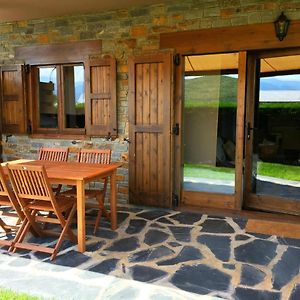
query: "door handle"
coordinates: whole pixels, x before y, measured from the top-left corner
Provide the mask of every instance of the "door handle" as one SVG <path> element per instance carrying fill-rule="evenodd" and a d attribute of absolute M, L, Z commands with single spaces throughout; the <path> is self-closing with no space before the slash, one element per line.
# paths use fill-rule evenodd
<path fill-rule="evenodd" d="M 251 127 L 251 123 L 249 121 L 247 124 L 247 140 L 250 140 L 251 134 L 251 132 L 255 129 L 257 128 Z"/>

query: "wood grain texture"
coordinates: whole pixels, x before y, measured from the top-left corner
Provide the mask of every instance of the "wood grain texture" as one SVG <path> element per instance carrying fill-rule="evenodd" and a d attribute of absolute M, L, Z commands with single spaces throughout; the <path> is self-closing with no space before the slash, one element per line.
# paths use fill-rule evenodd
<path fill-rule="evenodd" d="M 23 60 L 27 64 L 33 65 L 46 64 L 72 63 L 79 62 L 83 62 L 89 55 L 94 54 L 100 53 L 102 49 L 102 42 L 99 40 L 92 40 L 90 41 L 81 41 L 62 43 L 55 43 L 49 44 L 28 46 L 16 47 L 15 52 L 15 59 L 19 60 Z"/>
<path fill-rule="evenodd" d="M 246 86 L 247 74 L 247 53 L 244 51 L 239 53 L 238 76 L 237 106 L 236 131 L 236 145 L 235 168 L 235 209 L 242 209 L 243 197 L 243 176 L 244 144 L 244 125 L 245 119 L 244 115 L 245 111 Z"/>
<path fill-rule="evenodd" d="M 300 224 L 288 222 L 282 222 L 266 220 L 259 220 L 251 219 L 247 221 L 246 228 L 245 227 L 246 232 L 255 233 L 259 233 L 263 234 L 274 235 L 282 237 L 293 238 L 299 239 L 300 237 Z"/>
<path fill-rule="evenodd" d="M 300 47 L 300 21 L 291 21 L 288 33 L 286 37 L 283 41 L 279 41 L 275 35 L 274 27 L 274 23 L 255 24 L 218 28 L 195 30 L 170 33 L 162 33 L 160 36 L 160 49 L 175 49 L 182 54 L 195 54 L 214 53 L 249 50 L 266 49 L 270 49 L 296 47 Z"/>
<path fill-rule="evenodd" d="M 1 111 L 2 129 L 2 133 L 25 133 L 27 129 L 27 125 L 26 122 L 27 118 L 27 114 L 25 106 L 25 99 L 23 81 L 23 67 L 20 65 L 9 65 L 5 66 L 1 66 Z"/>
<path fill-rule="evenodd" d="M 131 57 L 129 60 L 129 115 L 130 149 L 129 153 L 130 165 L 130 203 L 164 207 L 170 207 L 171 203 L 171 118 L 172 95 L 171 93 L 172 79 L 172 57 L 170 53 L 165 54 L 161 54 L 137 57 Z"/>
<path fill-rule="evenodd" d="M 86 94 L 86 134 L 94 136 L 117 136 L 117 130 L 116 85 L 116 60 L 110 57 L 109 58 L 97 59 L 92 59 L 86 62 L 85 72 L 86 86 L 85 92 Z"/>
<path fill-rule="evenodd" d="M 235 196 L 233 195 L 228 195 L 213 193 L 198 192 L 188 191 L 183 190 L 182 193 L 182 200 L 181 205 L 186 206 L 196 206 L 200 208 L 211 208 L 226 209 L 231 210 L 235 209 Z"/>

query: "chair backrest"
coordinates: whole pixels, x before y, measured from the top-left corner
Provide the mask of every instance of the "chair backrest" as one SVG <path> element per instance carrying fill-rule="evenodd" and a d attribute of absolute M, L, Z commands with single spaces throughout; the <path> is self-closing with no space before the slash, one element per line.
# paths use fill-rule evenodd
<path fill-rule="evenodd" d="M 6 177 L 3 170 L 2 166 L 0 164 L 0 198 L 3 197 L 4 199 L 8 199 L 10 201 L 11 205 L 15 210 L 20 218 L 21 216 L 22 218 L 23 214 L 21 210 L 20 205 L 11 188 L 8 184 Z"/>
<path fill-rule="evenodd" d="M 21 205 L 22 206 L 29 201 L 36 200 L 51 202 L 53 205 L 51 206 L 56 206 L 56 200 L 53 193 L 45 170 L 44 166 L 30 166 L 18 164 L 12 165 L 7 165 L 10 180 L 12 184 L 14 191 Z"/>
<path fill-rule="evenodd" d="M 78 153 L 77 158 L 77 162 L 86 163 L 91 163 L 106 164 L 110 164 L 111 160 L 111 150 L 109 149 L 81 149 Z"/>
<path fill-rule="evenodd" d="M 68 160 L 69 148 L 53 148 L 41 147 L 39 150 L 38 160 L 58 161 L 66 161 Z"/>

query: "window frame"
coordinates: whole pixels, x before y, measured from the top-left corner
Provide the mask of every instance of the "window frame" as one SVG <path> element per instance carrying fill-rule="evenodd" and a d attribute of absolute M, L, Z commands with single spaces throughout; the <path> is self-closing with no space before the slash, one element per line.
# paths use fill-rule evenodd
<path fill-rule="evenodd" d="M 32 134 L 49 134 L 72 135 L 84 135 L 86 132 L 86 122 L 84 128 L 65 128 L 65 108 L 64 89 L 63 68 L 66 66 L 83 66 L 83 73 L 85 66 L 83 62 L 77 62 L 75 63 L 46 64 L 35 65 L 31 67 L 31 80 L 33 89 L 32 98 L 33 109 L 32 114 Z M 58 105 L 57 110 L 58 128 L 48 128 L 40 127 L 39 93 L 39 80 L 38 71 L 39 67 L 55 67 L 57 71 L 57 91 Z M 85 74 L 83 74 L 84 78 L 84 82 L 86 81 Z M 85 120 L 86 118 L 86 109 L 85 111 Z"/>

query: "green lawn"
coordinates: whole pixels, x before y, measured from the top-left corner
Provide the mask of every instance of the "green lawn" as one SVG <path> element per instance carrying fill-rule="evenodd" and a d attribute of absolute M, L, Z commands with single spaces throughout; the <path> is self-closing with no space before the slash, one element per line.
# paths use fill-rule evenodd
<path fill-rule="evenodd" d="M 211 179 L 230 180 L 234 180 L 235 176 L 234 174 L 235 170 L 234 168 L 218 167 L 214 167 L 209 165 L 191 164 L 185 164 L 184 167 L 184 177 L 188 177 L 203 178 Z"/>
<path fill-rule="evenodd" d="M 184 164 L 184 176 L 187 177 L 203 178 L 212 179 L 230 180 L 234 180 L 234 174 L 235 170 L 234 168 L 220 167 L 216 167 L 208 165 L 196 164 Z M 260 175 L 283 179 L 296 181 L 300 181 L 300 166 L 292 166 L 274 163 L 258 162 L 257 171 L 258 175 Z"/>
<path fill-rule="evenodd" d="M 23 293 L 19 293 L 11 291 L 12 290 L 4 289 L 0 289 L 0 299 L 3 300 L 38 300 L 42 299 L 34 296 L 27 295 Z"/>
<path fill-rule="evenodd" d="M 295 181 L 300 181 L 300 167 L 298 166 L 291 166 L 282 164 L 263 162 L 258 162 L 257 169 L 257 173 L 260 175 L 268 176 L 278 178 Z"/>

